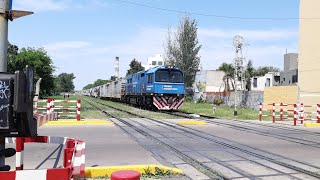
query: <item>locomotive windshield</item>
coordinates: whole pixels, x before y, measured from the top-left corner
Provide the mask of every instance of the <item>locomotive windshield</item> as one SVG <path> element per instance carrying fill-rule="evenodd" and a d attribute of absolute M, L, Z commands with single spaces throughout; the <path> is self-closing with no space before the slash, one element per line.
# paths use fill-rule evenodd
<path fill-rule="evenodd" d="M 179 83 L 183 83 L 183 76 L 182 72 L 181 72 L 177 70 L 170 70 L 166 69 L 163 69 L 156 71 L 156 79 L 155 77 L 156 82 L 166 82 Z"/>

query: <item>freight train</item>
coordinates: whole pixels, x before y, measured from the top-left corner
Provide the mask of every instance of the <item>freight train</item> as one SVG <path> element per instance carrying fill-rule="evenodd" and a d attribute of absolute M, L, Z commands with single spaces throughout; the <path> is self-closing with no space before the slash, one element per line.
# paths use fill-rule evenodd
<path fill-rule="evenodd" d="M 103 99 L 110 99 L 136 105 L 141 107 L 148 108 L 155 108 L 159 110 L 178 110 L 184 101 L 184 82 L 183 73 L 179 69 L 175 67 L 165 66 L 158 66 L 147 70 L 128 75 L 123 79 L 111 82 L 107 84 L 92 88 L 88 90 L 83 90 L 82 93 L 84 95 L 91 96 Z"/>

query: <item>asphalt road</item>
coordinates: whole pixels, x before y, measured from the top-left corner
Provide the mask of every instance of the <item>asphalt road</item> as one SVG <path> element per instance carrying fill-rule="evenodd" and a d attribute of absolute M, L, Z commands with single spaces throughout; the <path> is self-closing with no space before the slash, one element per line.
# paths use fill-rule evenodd
<path fill-rule="evenodd" d="M 39 128 L 38 135 L 51 136 L 70 137 L 86 141 L 86 166 L 105 166 L 128 165 L 151 164 L 159 164 L 152 154 L 144 149 L 118 127 L 114 125 L 83 125 L 79 126 L 43 126 Z M 63 161 L 63 147 L 59 145 L 29 143 L 25 145 L 24 164 L 25 169 L 49 168 L 62 166 Z M 14 167 L 15 162 L 15 158 L 6 158 L 6 163 Z M 7 144 L 7 147 L 13 147 L 13 144 Z"/>

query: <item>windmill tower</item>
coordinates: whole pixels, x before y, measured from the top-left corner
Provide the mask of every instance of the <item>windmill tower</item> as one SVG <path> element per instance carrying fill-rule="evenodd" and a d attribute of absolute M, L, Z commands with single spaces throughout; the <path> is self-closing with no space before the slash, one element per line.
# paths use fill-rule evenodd
<path fill-rule="evenodd" d="M 234 112 L 234 116 L 237 116 L 237 106 L 238 102 L 242 102 L 244 100 L 245 92 L 244 94 L 245 86 L 245 66 L 246 64 L 244 56 L 243 58 L 243 53 L 244 41 L 242 37 L 238 35 L 236 36 L 235 36 L 233 40 L 233 44 L 235 48 L 234 69 L 235 67 L 234 79 L 235 83 L 235 94 L 234 101 L 235 107 Z M 238 97 L 238 91 L 242 91 L 241 101 Z"/>

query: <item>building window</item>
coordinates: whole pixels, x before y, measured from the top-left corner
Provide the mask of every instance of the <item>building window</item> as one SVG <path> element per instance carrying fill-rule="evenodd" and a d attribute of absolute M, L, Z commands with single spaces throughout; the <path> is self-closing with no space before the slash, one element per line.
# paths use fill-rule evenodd
<path fill-rule="evenodd" d="M 156 65 L 157 63 L 157 61 L 152 61 L 152 65 Z"/>
<path fill-rule="evenodd" d="M 161 65 L 159 66 L 163 65 L 162 61 L 160 61 L 159 60 L 158 65 Z"/>
<path fill-rule="evenodd" d="M 285 78 L 283 78 L 284 83 L 285 82 Z"/>
<path fill-rule="evenodd" d="M 297 77 L 297 75 L 293 75 L 292 78 L 292 83 L 297 83 L 298 82 Z"/>
<path fill-rule="evenodd" d="M 280 76 L 274 76 L 274 81 L 276 82 L 280 82 Z"/>
<path fill-rule="evenodd" d="M 257 88 L 257 78 L 254 78 L 253 81 L 253 87 L 256 88 Z"/>
<path fill-rule="evenodd" d="M 266 81 L 266 87 L 270 87 L 270 78 L 267 78 Z"/>

